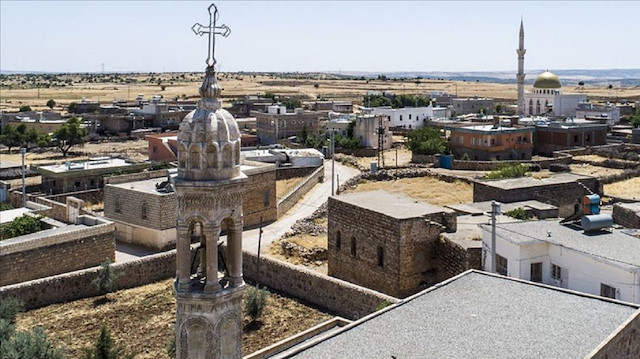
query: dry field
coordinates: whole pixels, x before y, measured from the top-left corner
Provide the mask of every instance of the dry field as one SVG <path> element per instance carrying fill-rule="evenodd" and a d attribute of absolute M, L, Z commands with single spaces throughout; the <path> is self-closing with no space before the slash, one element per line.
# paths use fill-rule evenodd
<path fill-rule="evenodd" d="M 302 182 L 303 182 L 306 177 L 296 177 L 288 179 L 280 180 L 276 181 L 276 199 L 279 200 L 283 198 L 290 191 Z"/>
<path fill-rule="evenodd" d="M 287 96 L 293 96 L 308 100 L 315 100 L 318 96 L 328 98 L 361 101 L 364 94 L 368 91 L 391 91 L 397 94 L 426 94 L 432 91 L 446 91 L 462 97 L 470 96 L 491 97 L 500 100 L 516 101 L 516 84 L 504 84 L 421 79 L 418 84 L 414 79 L 401 81 L 359 80 L 345 80 L 325 79 L 322 74 L 315 79 L 295 79 L 266 75 L 219 74 L 223 97 L 235 98 L 249 94 L 263 94 L 267 91 Z M 32 83 L 22 84 L 19 77 L 3 80 L 3 85 L 10 86 L 2 89 L 0 110 L 16 110 L 23 105 L 29 105 L 34 109 L 43 110 L 48 99 L 53 99 L 57 104 L 56 111 L 65 108 L 70 102 L 79 101 L 83 98 L 109 104 L 114 99 L 132 100 L 139 94 L 143 94 L 147 100 L 158 93 L 165 98 L 196 98 L 198 86 L 203 73 L 163 73 L 161 74 L 150 74 L 94 75 L 98 79 L 94 82 L 87 82 L 77 75 L 59 75 L 72 83 L 64 87 L 36 88 Z M 640 88 L 636 87 L 622 88 L 611 90 L 605 87 L 586 87 L 582 89 L 575 87 L 565 87 L 564 92 L 582 92 L 593 98 L 612 99 L 617 98 L 640 99 Z M 124 78 L 129 79 L 132 83 L 125 83 Z M 162 85 L 156 84 L 159 79 Z"/>
<path fill-rule="evenodd" d="M 473 185 L 462 181 L 456 181 L 451 183 L 442 181 L 433 177 L 419 177 L 417 178 L 404 178 L 393 181 L 364 181 L 358 184 L 354 192 L 359 192 L 376 190 L 381 189 L 393 193 L 402 193 L 416 200 L 429 203 L 434 205 L 441 206 L 471 202 L 473 195 Z"/>
<path fill-rule="evenodd" d="M 571 164 L 570 166 L 571 172 L 582 175 L 587 175 L 596 177 L 601 178 L 606 176 L 615 175 L 622 173 L 624 171 L 621 169 L 616 169 L 590 165 L 591 164 Z"/>
<path fill-rule="evenodd" d="M 93 344 L 97 338 L 102 324 L 106 324 L 110 329 L 115 342 L 138 354 L 137 359 L 155 358 L 169 358 L 166 352 L 166 347 L 170 341 L 175 320 L 175 300 L 173 294 L 173 279 L 109 294 L 110 301 L 97 307 L 94 303 L 98 297 L 84 299 L 62 304 L 57 304 L 20 314 L 17 319 L 18 329 L 26 329 L 37 325 L 42 326 L 51 337 L 65 345 L 71 358 L 78 357 L 82 348 Z M 244 329 L 242 341 L 243 353 L 248 354 L 302 331 L 331 318 L 331 316 L 286 297 L 271 292 L 258 329 L 247 330 L 248 316 L 244 318 Z"/>
<path fill-rule="evenodd" d="M 631 199 L 640 200 L 640 177 L 637 177 L 622 181 L 604 185 L 604 193 L 609 196 L 613 196 L 626 198 Z"/>

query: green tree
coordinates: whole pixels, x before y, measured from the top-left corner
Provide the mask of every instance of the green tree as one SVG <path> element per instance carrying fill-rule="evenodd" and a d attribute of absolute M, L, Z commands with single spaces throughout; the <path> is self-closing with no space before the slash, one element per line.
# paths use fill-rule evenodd
<path fill-rule="evenodd" d="M 27 215 L 23 215 L 14 219 L 0 228 L 0 240 L 12 238 L 28 234 L 37 232 L 41 230 L 41 224 L 40 217 L 35 217 Z"/>
<path fill-rule="evenodd" d="M 640 109 L 639 107 L 636 111 L 635 115 L 631 117 L 631 125 L 634 127 L 640 127 Z"/>
<path fill-rule="evenodd" d="M 23 134 L 18 131 L 17 128 L 9 124 L 7 124 L 2 130 L 2 134 L 0 134 L 0 143 L 8 147 L 9 152 L 11 152 L 11 148 L 21 146 L 23 142 Z"/>
<path fill-rule="evenodd" d="M 124 347 L 120 346 L 116 346 L 114 341 L 112 338 L 108 328 L 104 325 L 102 325 L 99 337 L 92 347 L 83 348 L 84 354 L 83 359 L 130 359 L 136 356 L 132 353 L 126 353 Z"/>
<path fill-rule="evenodd" d="M 81 144 L 85 142 L 88 135 L 87 129 L 82 127 L 78 118 L 74 116 L 67 120 L 67 122 L 54 132 L 55 145 L 62 151 L 64 157 L 66 157 L 69 149 L 75 145 Z"/>
<path fill-rule="evenodd" d="M 53 109 L 53 108 L 56 104 L 56 102 L 52 99 L 51 99 L 46 102 L 46 106 L 50 107 L 49 108 Z"/>
<path fill-rule="evenodd" d="M 14 208 L 10 203 L 6 202 L 0 202 L 0 211 L 2 211 L 14 209 Z"/>
<path fill-rule="evenodd" d="M 300 100 L 295 98 L 289 98 L 282 100 L 282 105 L 286 106 L 287 109 L 292 110 L 296 108 L 301 108 L 302 106 L 302 104 Z"/>
<path fill-rule="evenodd" d="M 266 288 L 252 287 L 247 290 L 247 295 L 244 304 L 247 315 L 251 318 L 252 322 L 256 321 L 262 314 L 269 294 L 269 292 Z"/>
<path fill-rule="evenodd" d="M 77 104 L 76 102 L 72 102 L 68 105 L 67 110 L 70 113 L 75 113 L 75 112 L 77 109 Z"/>
<path fill-rule="evenodd" d="M 111 266 L 111 261 L 108 259 L 101 263 L 101 264 L 96 277 L 91 283 L 98 291 L 101 295 L 105 295 L 109 293 L 117 291 L 117 281 L 121 274 L 116 272 Z"/>
<path fill-rule="evenodd" d="M 504 213 L 505 215 L 516 219 L 523 220 L 528 220 L 532 218 L 532 214 L 528 213 L 524 208 L 520 207 L 511 210 Z"/>
<path fill-rule="evenodd" d="M 409 149 L 414 153 L 428 155 L 432 155 L 440 153 L 444 153 L 447 149 L 445 140 L 441 134 L 439 128 L 431 126 L 426 126 L 419 129 L 415 130 L 409 132 L 407 141 Z"/>
<path fill-rule="evenodd" d="M 26 105 L 19 107 L 19 112 L 28 112 L 32 111 L 31 107 L 27 105 Z"/>

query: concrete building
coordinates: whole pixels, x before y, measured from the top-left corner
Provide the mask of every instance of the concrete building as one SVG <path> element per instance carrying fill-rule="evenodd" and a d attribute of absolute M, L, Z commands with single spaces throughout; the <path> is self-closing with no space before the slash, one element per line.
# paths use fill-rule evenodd
<path fill-rule="evenodd" d="M 365 147 L 370 148 L 378 149 L 379 141 L 379 135 L 378 133 L 381 126 L 383 130 L 382 139 L 383 149 L 389 149 L 393 144 L 393 131 L 391 130 L 390 121 L 385 121 L 384 117 L 373 115 L 356 116 L 354 131 L 354 137 L 359 139 L 361 144 Z"/>
<path fill-rule="evenodd" d="M 365 108 L 364 112 L 373 115 L 378 115 L 385 116 L 389 127 L 394 128 L 396 127 L 408 129 L 417 129 L 423 127 L 429 119 L 434 118 L 434 108 L 430 106 L 426 107 L 407 107 L 394 109 L 390 107 L 377 107 L 369 109 Z"/>
<path fill-rule="evenodd" d="M 584 119 L 597 122 L 603 124 L 605 124 L 610 128 L 619 123 L 620 121 L 620 108 L 614 105 L 607 104 L 602 106 L 597 106 L 588 102 L 583 102 L 578 104 L 575 114 L 575 118 L 580 119 Z"/>
<path fill-rule="evenodd" d="M 106 175 L 114 173 L 128 173 L 141 171 L 150 165 L 146 163 L 135 164 L 130 163 L 123 159 L 106 157 L 96 157 L 83 162 L 69 162 L 64 164 L 60 164 L 32 166 L 36 171 L 40 173 L 42 182 L 41 189 L 44 194 L 55 194 L 82 190 L 103 188 L 103 179 Z"/>
<path fill-rule="evenodd" d="M 465 114 L 474 114 L 482 112 L 484 114 L 493 114 L 494 110 L 494 99 L 488 98 L 482 98 L 474 97 L 472 98 L 454 98 L 451 100 L 452 104 L 452 110 L 456 115 Z"/>
<path fill-rule="evenodd" d="M 17 126 L 24 124 L 27 131 L 33 128 L 40 134 L 47 134 L 52 133 L 61 127 L 67 121 L 62 119 L 60 113 L 51 111 L 25 111 L 27 112 L 11 113 L 2 113 L 2 120 L 0 126 L 3 128 L 8 125 Z"/>
<path fill-rule="evenodd" d="M 313 111 L 306 111 L 302 109 L 297 109 L 292 113 L 286 113 L 286 106 L 269 106 L 267 113 L 252 111 L 251 116 L 256 118 L 256 123 L 258 140 L 261 145 L 265 145 L 278 143 L 278 141 L 286 139 L 293 136 L 299 136 L 301 132 L 305 129 L 307 133 L 317 135 L 321 134 L 320 129 L 319 122 L 327 117 L 326 113 Z"/>
<path fill-rule="evenodd" d="M 561 83 L 558 76 L 548 71 L 539 75 L 535 80 L 531 91 L 525 92 L 524 96 L 525 102 L 525 115 L 529 116 L 546 115 L 571 117 L 575 115 L 578 104 L 587 100 L 587 96 L 583 94 L 567 94 L 563 93 Z"/>
<path fill-rule="evenodd" d="M 328 209 L 328 275 L 400 298 L 406 297 L 437 282 L 439 237 L 442 231 L 456 231 L 456 214 L 451 210 L 415 201 L 409 197 L 401 194 L 392 194 L 385 191 L 372 191 L 346 194 L 329 198 Z"/>
<path fill-rule="evenodd" d="M 450 140 L 449 142 L 452 152 L 456 158 L 460 158 L 466 154 L 471 160 L 530 160 L 534 146 L 533 141 L 533 134 L 536 128 L 530 127 L 516 127 L 493 125 L 475 125 L 477 126 L 457 127 L 450 127 Z"/>
<path fill-rule="evenodd" d="M 640 356 L 640 344 L 636 338 L 640 329 L 640 310 L 638 305 L 616 301 L 534 283 L 477 271 L 468 271 L 393 305 L 341 328 L 305 342 L 278 358 L 343 358 L 347 359 L 376 358 L 581 358 L 603 359 L 607 358 L 632 359 Z"/>
<path fill-rule="evenodd" d="M 535 125 L 535 131 L 533 140 L 534 146 L 533 150 L 535 154 L 539 154 L 552 156 L 554 151 L 570 149 L 577 147 L 597 146 L 606 144 L 607 129 L 607 125 L 591 122 L 575 120 L 571 121 L 539 123 Z"/>
<path fill-rule="evenodd" d="M 148 142 L 148 152 L 149 160 L 154 161 L 164 161 L 168 162 L 175 161 L 177 157 L 177 133 L 165 133 L 161 134 L 146 135 L 145 138 Z"/>
<path fill-rule="evenodd" d="M 500 224 L 496 226 L 496 269 L 499 274 L 546 284 L 634 303 L 640 303 L 640 240 L 619 230 L 611 229 L 587 232 L 577 225 L 562 225 L 557 221 L 527 221 L 522 223 Z M 491 226 L 483 225 L 484 265 L 485 270 L 492 268 L 491 253 Z"/>
<path fill-rule="evenodd" d="M 570 216 L 575 212 L 575 205 L 582 202 L 584 196 L 593 193 L 602 195 L 602 186 L 598 179 L 588 176 L 569 173 L 557 173 L 545 178 L 538 179 L 531 177 L 526 177 L 498 180 L 474 181 L 473 202 L 479 202 L 496 200 L 500 202 L 507 203 L 530 200 L 534 200 L 553 205 L 558 207 L 558 215 L 563 218 Z"/>

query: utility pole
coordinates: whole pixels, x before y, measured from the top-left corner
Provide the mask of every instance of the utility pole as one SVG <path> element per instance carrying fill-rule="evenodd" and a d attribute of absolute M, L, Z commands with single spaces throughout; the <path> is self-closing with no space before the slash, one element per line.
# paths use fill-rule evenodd
<path fill-rule="evenodd" d="M 259 228 L 258 248 L 257 259 L 257 268 L 256 279 L 256 283 L 259 287 L 260 281 L 260 261 L 261 243 L 261 239 L 263 231 L 262 226 L 263 228 L 263 217 L 261 216 Z"/>
<path fill-rule="evenodd" d="M 22 161 L 22 206 L 26 208 L 26 186 L 25 181 L 26 183 L 26 175 L 25 160 L 26 148 L 22 147 L 20 150 Z"/>
<path fill-rule="evenodd" d="M 335 165 L 334 150 L 335 146 L 334 141 L 334 130 L 332 127 L 331 134 L 330 152 L 332 160 L 331 175 L 331 195 L 334 196 L 335 192 Z"/>
<path fill-rule="evenodd" d="M 500 212 L 501 204 L 495 200 L 492 201 L 491 224 L 492 231 L 491 234 L 491 272 L 496 274 L 496 217 Z"/>
<path fill-rule="evenodd" d="M 378 169 L 380 169 L 385 166 L 384 165 L 384 136 L 385 130 L 383 126 L 383 116 L 378 115 L 378 126 L 377 130 L 378 140 Z"/>

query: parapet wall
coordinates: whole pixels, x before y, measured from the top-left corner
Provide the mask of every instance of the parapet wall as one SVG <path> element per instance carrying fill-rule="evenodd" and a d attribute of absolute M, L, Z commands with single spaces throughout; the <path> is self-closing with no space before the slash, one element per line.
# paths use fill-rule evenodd
<path fill-rule="evenodd" d="M 277 217 L 279 218 L 283 215 L 290 209 L 307 193 L 317 184 L 322 182 L 324 177 L 324 165 L 318 168 L 311 174 L 300 184 L 287 194 L 283 198 L 279 200 L 277 207 Z"/>
<path fill-rule="evenodd" d="M 118 184 L 122 183 L 140 181 L 149 179 L 162 177 L 166 177 L 166 168 L 161 170 L 149 171 L 121 175 L 106 177 L 104 179 L 104 185 L 111 184 Z"/>
<path fill-rule="evenodd" d="M 108 259 L 114 262 L 115 258 L 115 227 L 113 223 L 109 222 L 66 232 L 64 227 L 51 231 L 49 235 L 45 234 L 49 231 L 43 231 L 41 236 L 27 235 L 0 242 L 0 285 L 8 285 L 59 274 L 95 266 Z"/>
<path fill-rule="evenodd" d="M 601 359 L 615 358 L 618 359 L 634 359 L 640 357 L 640 340 L 638 340 L 640 333 L 640 308 L 631 318 L 622 325 L 614 332 L 609 335 L 597 348 L 584 358 Z"/>

